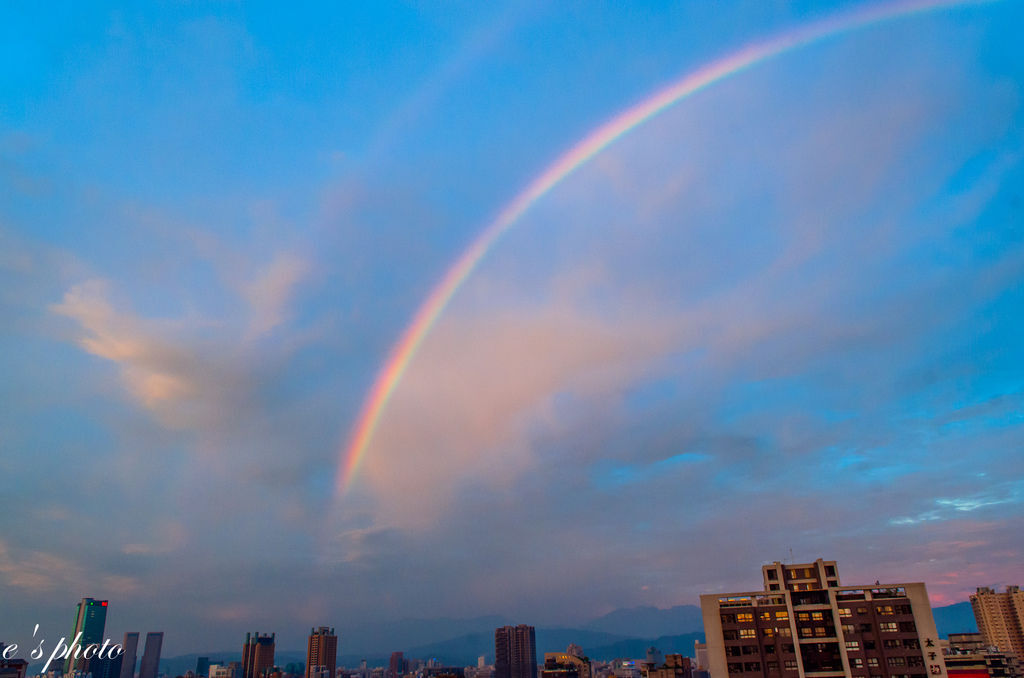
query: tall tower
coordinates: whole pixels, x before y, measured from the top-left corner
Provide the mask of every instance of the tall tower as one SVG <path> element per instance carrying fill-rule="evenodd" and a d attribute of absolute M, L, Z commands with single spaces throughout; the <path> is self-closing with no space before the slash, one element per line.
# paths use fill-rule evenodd
<path fill-rule="evenodd" d="M 94 644 L 102 644 L 108 601 L 89 598 L 83 598 L 77 606 L 72 633 L 67 642 L 71 644 L 78 635 L 82 634 L 79 643 L 83 650 L 88 646 Z M 72 652 L 64 662 L 64 673 L 67 674 L 75 670 L 86 670 L 87 660 L 82 657 L 75 659 Z"/>
<path fill-rule="evenodd" d="M 1024 661 L 1024 595 L 1019 586 L 1007 586 L 1005 593 L 998 593 L 990 587 L 980 587 L 970 599 L 979 630 L 986 644 L 997 647 L 1000 652 L 1016 654 L 1018 661 Z"/>
<path fill-rule="evenodd" d="M 275 639 L 275 633 L 262 635 L 257 632 L 253 634 L 247 633 L 242 655 L 242 678 L 261 678 L 268 673 L 274 667 Z"/>
<path fill-rule="evenodd" d="M 306 678 L 322 678 L 325 671 L 328 678 L 334 678 L 336 669 L 337 644 L 338 640 L 333 628 L 324 627 L 311 630 L 307 645 L 306 672 Z"/>
<path fill-rule="evenodd" d="M 139 637 L 139 632 L 126 632 L 122 644 L 123 649 L 121 670 L 119 678 L 134 678 L 137 659 L 137 653 Z"/>
<path fill-rule="evenodd" d="M 387 678 L 399 678 L 405 673 L 404 664 L 404 657 L 402 652 L 393 652 L 390 657 L 388 672 Z"/>
<path fill-rule="evenodd" d="M 145 646 L 139 669 L 138 678 L 157 678 L 159 671 L 159 664 L 162 646 L 163 632 L 149 632 L 146 636 Z"/>
<path fill-rule="evenodd" d="M 495 678 L 537 678 L 536 644 L 534 627 L 525 625 L 499 627 L 495 632 Z"/>

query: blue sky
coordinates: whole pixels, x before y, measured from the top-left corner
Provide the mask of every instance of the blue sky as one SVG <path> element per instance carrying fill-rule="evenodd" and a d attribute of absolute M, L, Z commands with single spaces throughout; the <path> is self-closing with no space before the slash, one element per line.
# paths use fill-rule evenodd
<path fill-rule="evenodd" d="M 881 24 L 795 50 L 714 85 L 644 124 L 583 166 L 530 210 L 463 285 L 396 389 L 350 493 L 334 496 L 340 454 L 375 374 L 421 301 L 473 237 L 532 178 L 594 127 L 674 80 L 747 44 L 864 3 L 624 3 L 311 5 L 286 14 L 268 3 L 166 3 L 143 9 L 90 4 L 4 9 L 0 31 L 0 471 L 6 480 L 0 566 L 1 639 L 19 639 L 38 622 L 63 634 L 75 600 L 88 595 L 111 599 L 110 631 L 165 628 L 167 653 L 235 647 L 246 629 L 276 629 L 286 646 L 299 647 L 304 627 L 356 619 L 509 614 L 539 625 L 576 623 L 620 606 L 693 603 L 701 592 L 749 589 L 761 563 L 789 556 L 838 558 L 846 580 L 925 580 L 936 604 L 963 600 L 975 586 L 1020 583 L 1024 527 L 1024 354 L 1024 181 L 1022 5 L 1015 2 L 965 4 Z"/>

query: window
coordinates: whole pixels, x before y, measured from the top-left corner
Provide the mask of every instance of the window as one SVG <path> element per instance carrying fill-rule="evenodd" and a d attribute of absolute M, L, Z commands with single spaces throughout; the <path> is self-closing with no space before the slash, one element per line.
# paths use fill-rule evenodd
<path fill-rule="evenodd" d="M 743 667 L 742 663 L 728 663 L 728 673 L 732 674 L 743 673 Z"/>
<path fill-rule="evenodd" d="M 771 655 L 771 654 L 775 654 L 777 648 L 773 645 L 766 645 L 768 646 L 764 646 L 763 651 L 764 649 L 764 654 Z"/>
<path fill-rule="evenodd" d="M 760 620 L 765 621 L 770 621 L 771 619 L 771 613 L 768 611 L 762 611 L 759 615 Z"/>
<path fill-rule="evenodd" d="M 778 575 L 777 570 L 773 569 L 767 571 L 767 579 L 773 581 L 774 581 L 778 579 Z"/>
<path fill-rule="evenodd" d="M 798 629 L 800 637 L 811 637 L 813 633 L 812 627 L 801 627 Z"/>
<path fill-rule="evenodd" d="M 906 658 L 907 660 L 907 666 L 914 667 L 919 667 L 924 666 L 923 657 L 919 656 L 910 656 Z"/>
<path fill-rule="evenodd" d="M 920 649 L 920 643 L 918 639 L 914 638 L 915 639 L 903 639 L 903 647 L 907 649 Z"/>
<path fill-rule="evenodd" d="M 736 615 L 736 621 L 742 623 L 749 623 L 754 621 L 753 613 L 741 613 Z"/>
<path fill-rule="evenodd" d="M 741 650 L 739 646 L 727 646 L 725 649 L 727 656 L 732 657 L 737 657 L 741 655 Z"/>
<path fill-rule="evenodd" d="M 768 661 L 766 663 L 767 671 L 774 672 L 779 670 L 779 665 L 777 661 Z"/>
<path fill-rule="evenodd" d="M 852 616 L 852 613 L 850 608 L 842 607 L 844 608 L 839 608 L 838 612 L 841 617 L 847 617 Z"/>
<path fill-rule="evenodd" d="M 879 665 L 879 661 L 877 657 L 868 657 L 867 659 L 867 663 L 869 667 L 878 667 Z"/>
<path fill-rule="evenodd" d="M 842 632 L 845 634 L 853 634 L 854 632 L 854 625 L 850 624 L 846 624 L 842 625 Z"/>
<path fill-rule="evenodd" d="M 866 650 L 876 650 L 876 644 L 874 640 L 869 640 L 865 639 L 863 642 L 864 648 Z"/>
<path fill-rule="evenodd" d="M 889 616 L 894 614 L 893 606 L 889 605 L 881 605 L 877 607 L 877 614 Z"/>
<path fill-rule="evenodd" d="M 798 612 L 797 617 L 798 621 L 810 621 L 810 614 L 807 612 Z"/>
<path fill-rule="evenodd" d="M 723 640 L 735 640 L 738 638 L 738 634 L 736 630 L 723 630 Z"/>
<path fill-rule="evenodd" d="M 736 623 L 736 615 L 730 614 L 721 614 L 721 623 Z"/>
<path fill-rule="evenodd" d="M 825 570 L 826 576 L 831 577 L 836 577 L 836 569 L 834 565 L 826 565 Z"/>
<path fill-rule="evenodd" d="M 788 611 L 785 610 L 775 611 L 775 620 L 788 620 L 789 618 Z"/>
<path fill-rule="evenodd" d="M 765 638 L 774 638 L 775 634 L 775 629 L 773 628 L 764 628 L 763 630 L 763 634 Z"/>
<path fill-rule="evenodd" d="M 860 645 L 859 641 L 853 640 L 849 640 L 851 641 L 846 641 L 845 646 L 848 651 L 860 651 Z"/>
<path fill-rule="evenodd" d="M 815 611 L 811 613 L 811 619 L 815 621 L 821 621 L 825 618 L 822 611 Z"/>
<path fill-rule="evenodd" d="M 761 666 L 760 662 L 750 662 L 744 664 L 744 670 L 748 672 L 761 672 Z"/>
<path fill-rule="evenodd" d="M 795 646 L 792 644 L 783 644 L 782 646 L 782 650 L 783 652 L 792 654 L 795 653 Z"/>
<path fill-rule="evenodd" d="M 901 632 L 916 632 L 916 624 L 912 621 L 908 621 L 906 622 L 899 622 L 898 627 Z"/>
<path fill-rule="evenodd" d="M 859 626 L 859 633 L 870 633 L 872 630 L 872 625 L 869 623 L 861 623 Z"/>
<path fill-rule="evenodd" d="M 744 639 L 752 638 L 756 637 L 756 630 L 752 628 L 745 628 L 739 630 L 739 638 Z"/>
<path fill-rule="evenodd" d="M 856 611 L 858 615 L 862 615 L 867 614 L 868 610 L 866 607 L 858 607 Z"/>
<path fill-rule="evenodd" d="M 758 646 L 754 645 L 743 645 L 742 648 L 742 655 L 753 655 L 758 654 Z"/>
<path fill-rule="evenodd" d="M 779 584 L 775 583 L 773 583 L 769 585 L 769 590 L 773 591 L 777 591 L 780 590 Z"/>
<path fill-rule="evenodd" d="M 902 642 L 898 639 L 887 639 L 883 641 L 883 647 L 886 649 L 894 649 L 902 647 Z"/>
<path fill-rule="evenodd" d="M 791 637 L 791 630 L 788 626 L 786 627 L 776 627 L 776 631 L 779 637 Z"/>
<path fill-rule="evenodd" d="M 892 667 L 901 667 L 906 666 L 906 658 L 902 656 L 889 656 L 887 660 L 888 665 Z"/>
<path fill-rule="evenodd" d="M 895 605 L 895 613 L 903 615 L 904 614 L 912 614 L 911 605 Z"/>
<path fill-rule="evenodd" d="M 797 670 L 797 663 L 795 659 L 793 660 L 786 660 L 784 665 L 786 670 Z"/>
<path fill-rule="evenodd" d="M 864 663 L 862 658 L 858 657 L 853 657 L 855 658 L 850 658 L 850 664 L 852 668 L 857 669 L 863 668 Z"/>
<path fill-rule="evenodd" d="M 814 632 L 815 636 L 820 637 L 825 637 L 827 634 L 827 628 L 823 626 L 814 626 Z"/>
<path fill-rule="evenodd" d="M 895 622 L 883 622 L 879 624 L 880 631 L 885 632 L 894 632 L 898 631 L 898 624 Z"/>

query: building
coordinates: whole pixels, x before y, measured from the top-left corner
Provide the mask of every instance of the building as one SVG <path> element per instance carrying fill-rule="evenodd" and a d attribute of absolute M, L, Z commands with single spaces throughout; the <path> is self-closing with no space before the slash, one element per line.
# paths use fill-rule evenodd
<path fill-rule="evenodd" d="M 388 669 L 386 676 L 389 678 L 399 678 L 405 674 L 405 664 L 403 652 L 393 652 L 390 657 Z"/>
<path fill-rule="evenodd" d="M 976 594 L 970 597 L 978 628 L 987 644 L 997 648 L 1000 652 L 1014 654 L 1018 661 L 1024 661 L 1024 595 L 1019 586 L 1007 586 L 1005 593 L 997 593 L 994 589 L 987 587 L 978 588 Z"/>
<path fill-rule="evenodd" d="M 209 678 L 241 678 L 241 663 L 233 660 L 226 665 L 218 664 L 211 664 L 209 668 Z"/>
<path fill-rule="evenodd" d="M 759 591 L 700 596 L 706 638 L 708 668 L 712 678 L 830 678 L 844 676 L 855 678 L 948 678 L 924 583 L 877 584 L 870 586 L 841 586 L 836 563 L 819 559 L 812 563 L 785 565 L 778 562 L 762 567 L 763 589 Z"/>
<path fill-rule="evenodd" d="M 119 676 L 121 678 L 134 678 L 137 660 L 137 656 L 139 636 L 139 632 L 126 632 L 124 636 L 122 644 L 123 651 L 121 669 Z"/>
<path fill-rule="evenodd" d="M 275 633 L 263 635 L 257 632 L 253 634 L 247 633 L 242 655 L 242 673 L 241 678 L 262 678 L 269 675 L 274 666 L 275 638 Z"/>
<path fill-rule="evenodd" d="M 692 672 L 693 668 L 689 657 L 684 657 L 678 654 L 669 654 L 664 657 L 663 665 L 652 668 L 647 671 L 647 678 L 692 678 Z"/>
<path fill-rule="evenodd" d="M 195 675 L 203 678 L 207 678 L 209 674 L 210 661 L 208 657 L 197 657 L 196 669 L 195 670 Z"/>
<path fill-rule="evenodd" d="M 570 645 L 566 652 L 552 652 L 544 654 L 544 667 L 541 673 L 541 678 L 591 678 L 591 666 L 589 661 L 582 657 L 582 649 L 578 655 L 571 652 L 580 646 Z"/>
<path fill-rule="evenodd" d="M 163 632 L 148 632 L 146 636 L 144 651 L 139 667 L 138 678 L 157 678 L 159 674 L 159 666 L 163 637 Z"/>
<path fill-rule="evenodd" d="M 0 654 L 0 678 L 26 678 L 28 666 L 28 662 L 24 659 L 19 658 L 5 659 Z M 2 652 L 4 645 L 0 642 L 0 652 Z"/>
<path fill-rule="evenodd" d="M 981 633 L 959 633 L 949 635 L 948 647 L 944 651 L 944 660 L 949 678 L 1020 678 L 1020 667 L 1014 656 L 1007 653 L 999 652 L 997 648 L 988 646 Z"/>
<path fill-rule="evenodd" d="M 495 678 L 538 678 L 535 633 L 534 627 L 525 625 L 499 627 L 495 632 Z"/>
<path fill-rule="evenodd" d="M 89 598 L 83 598 L 77 605 L 72 632 L 67 641 L 70 646 L 80 634 L 79 647 L 83 650 L 89 645 L 102 644 L 108 601 Z M 87 671 L 88 660 L 81 656 L 75 657 L 75 652 L 70 652 L 64 663 L 64 673 L 67 674 L 73 671 Z"/>
<path fill-rule="evenodd" d="M 336 662 L 338 639 L 333 628 L 322 626 L 311 630 L 307 645 L 306 665 L 305 674 L 306 678 L 323 678 L 325 673 L 327 678 L 334 678 L 337 666 Z M 273 666 L 273 658 L 271 650 L 271 666 Z"/>

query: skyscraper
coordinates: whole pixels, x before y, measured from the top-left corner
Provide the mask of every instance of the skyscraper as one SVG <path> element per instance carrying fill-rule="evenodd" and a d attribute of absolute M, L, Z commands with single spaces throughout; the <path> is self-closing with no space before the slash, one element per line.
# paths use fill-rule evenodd
<path fill-rule="evenodd" d="M 145 646 L 139 669 L 138 678 L 157 678 L 159 671 L 159 665 L 163 636 L 163 632 L 148 632 L 146 636 Z"/>
<path fill-rule="evenodd" d="M 263 635 L 258 632 L 252 634 L 247 633 L 242 655 L 242 678 L 261 678 L 270 672 L 274 665 L 275 641 L 275 633 Z"/>
<path fill-rule="evenodd" d="M 338 640 L 333 628 L 325 627 L 313 628 L 307 642 L 306 678 L 324 678 L 324 672 L 327 678 L 335 678 L 337 647 Z"/>
<path fill-rule="evenodd" d="M 764 587 L 761 591 L 702 595 L 700 600 L 707 643 L 707 660 L 712 678 L 801 678 L 827 675 L 860 678 L 948 678 L 927 593 L 923 583 L 876 584 L 867 586 L 841 586 L 835 561 L 818 560 L 813 563 L 795 564 L 776 563 L 762 567 Z"/>
<path fill-rule="evenodd" d="M 535 632 L 534 627 L 525 625 L 499 627 L 495 632 L 495 678 L 537 678 L 537 666 Z"/>
<path fill-rule="evenodd" d="M 997 593 L 994 589 L 987 587 L 980 587 L 970 599 L 979 630 L 988 645 L 997 647 L 1000 652 L 1014 654 L 1019 662 L 1024 662 L 1024 595 L 1019 586 L 1007 586 L 1005 593 Z"/>
<path fill-rule="evenodd" d="M 89 598 L 83 598 L 77 606 L 73 628 L 70 637 L 66 640 L 69 645 L 74 642 L 75 638 L 81 633 L 79 644 L 82 650 L 93 644 L 102 644 L 108 601 Z M 64 661 L 64 674 L 69 673 L 74 670 L 86 670 L 88 660 L 80 656 L 76 659 L 72 651 Z"/>
<path fill-rule="evenodd" d="M 209 657 L 202 656 L 197 658 L 196 670 L 195 671 L 196 676 L 207 677 L 209 674 L 209 670 L 210 662 Z"/>
<path fill-rule="evenodd" d="M 402 652 L 393 652 L 390 657 L 388 672 L 387 678 L 400 678 L 405 673 L 404 664 L 404 656 Z"/>
<path fill-rule="evenodd" d="M 123 656 L 120 674 L 120 678 L 134 678 L 137 659 L 137 653 L 139 636 L 139 632 L 126 632 L 122 644 L 123 652 Z"/>

